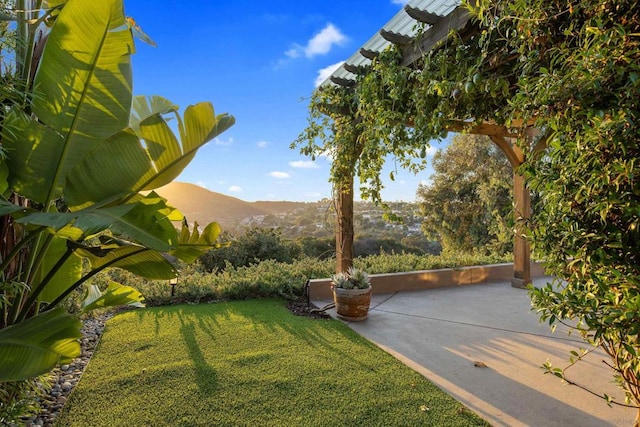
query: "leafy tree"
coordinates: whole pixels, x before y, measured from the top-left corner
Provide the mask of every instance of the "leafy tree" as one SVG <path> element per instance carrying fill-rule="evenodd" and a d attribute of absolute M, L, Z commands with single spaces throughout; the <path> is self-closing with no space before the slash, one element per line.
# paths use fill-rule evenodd
<path fill-rule="evenodd" d="M 177 106 L 160 97 L 132 97 L 131 54 L 134 50 L 132 33 L 140 30 L 125 17 L 122 0 L 105 0 L 88 5 L 84 0 L 48 1 L 50 9 L 38 10 L 42 2 L 16 1 L 17 14 L 8 16 L 17 21 L 16 87 L 26 88 L 21 102 L 12 102 L 3 117 L 1 133 L 2 145 L 7 154 L 0 162 L 0 204 L 2 247 L 0 265 L 0 381 L 16 381 L 42 374 L 57 364 L 79 355 L 80 321 L 62 308 L 61 304 L 70 293 L 86 284 L 93 275 L 109 267 L 118 267 L 148 278 L 167 280 L 176 276 L 176 271 L 168 256 L 192 263 L 202 253 L 217 245 L 219 227 L 213 222 L 200 231 L 189 229 L 183 216 L 152 191 L 174 179 L 186 166 L 200 147 L 233 124 L 233 116 L 215 114 L 210 102 L 189 106 L 181 117 Z M 105 290 L 89 285 L 82 311 L 117 304 L 141 304 L 142 294 L 130 287 L 112 281 Z M 36 43 L 35 35 L 45 22 L 53 27 Z M 175 118 L 179 135 L 175 135 L 167 123 L 168 118 Z M 171 221 L 183 221 L 182 230 L 178 232 Z"/>
<path fill-rule="evenodd" d="M 434 173 L 430 184 L 418 186 L 417 197 L 424 217 L 422 228 L 427 237 L 438 240 L 445 251 L 456 251 L 471 252 L 478 250 L 503 254 L 511 250 L 513 245 L 512 178 L 512 169 L 504 154 L 486 137 L 474 135 L 456 135 L 445 150 L 440 150 L 434 155 L 433 162 Z"/>

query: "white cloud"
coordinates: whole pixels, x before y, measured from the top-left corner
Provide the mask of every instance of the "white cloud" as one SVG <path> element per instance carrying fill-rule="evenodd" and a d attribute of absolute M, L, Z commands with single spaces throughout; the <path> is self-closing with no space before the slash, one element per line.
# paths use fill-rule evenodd
<path fill-rule="evenodd" d="M 234 186 L 229 187 L 228 191 L 234 193 L 239 193 L 243 191 L 241 187 L 236 185 L 232 185 Z"/>
<path fill-rule="evenodd" d="M 290 178 L 290 174 L 289 174 L 285 172 L 274 171 L 274 172 L 269 173 L 270 176 L 279 179 L 286 179 Z"/>
<path fill-rule="evenodd" d="M 290 163 L 289 161 L 289 165 L 294 168 L 309 169 L 315 169 L 320 167 L 313 161 L 291 161 Z"/>
<path fill-rule="evenodd" d="M 304 47 L 303 47 L 298 44 L 294 44 L 289 50 L 285 51 L 285 55 L 290 58 L 294 59 L 300 57 L 303 51 L 304 51 Z"/>
<path fill-rule="evenodd" d="M 336 45 L 342 45 L 347 42 L 348 38 L 336 27 L 333 24 L 329 23 L 325 28 L 308 41 L 306 47 L 299 44 L 294 44 L 290 49 L 285 52 L 285 55 L 290 58 L 298 58 L 304 55 L 305 57 L 310 58 L 320 55 L 325 55 Z"/>
<path fill-rule="evenodd" d="M 347 40 L 347 37 L 337 28 L 332 24 L 328 24 L 324 29 L 310 40 L 304 50 L 306 57 L 310 58 L 314 56 L 327 54 L 335 44 L 340 45 L 344 44 Z"/>
<path fill-rule="evenodd" d="M 317 87 L 321 85 L 330 75 L 342 65 L 346 61 L 342 61 L 328 66 L 319 70 L 315 82 L 315 87 Z"/>
<path fill-rule="evenodd" d="M 269 144 L 269 142 L 265 141 L 259 141 L 257 144 L 258 147 L 261 148 L 266 148 Z"/>
<path fill-rule="evenodd" d="M 197 181 L 199 182 L 196 182 L 196 186 L 197 185 L 201 187 L 206 189 L 208 188 L 205 182 L 201 181 Z"/>
<path fill-rule="evenodd" d="M 234 140 L 231 136 L 228 140 L 223 140 L 219 138 L 215 138 L 214 140 L 214 144 L 220 146 L 229 146 L 233 144 Z"/>

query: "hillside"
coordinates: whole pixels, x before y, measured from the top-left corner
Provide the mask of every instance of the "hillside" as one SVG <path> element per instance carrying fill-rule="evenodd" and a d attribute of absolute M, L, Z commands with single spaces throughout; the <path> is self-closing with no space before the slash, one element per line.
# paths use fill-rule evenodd
<path fill-rule="evenodd" d="M 273 202 L 267 201 L 247 202 L 237 198 L 221 194 L 190 183 L 173 182 L 156 190 L 158 194 L 167 199 L 169 203 L 181 211 L 191 223 L 195 221 L 202 225 L 216 221 L 225 229 L 233 228 L 249 221 L 251 218 L 290 213 L 307 204 L 300 202 L 290 202 L 284 201 Z"/>
<path fill-rule="evenodd" d="M 269 201 L 247 202 L 237 198 L 210 191 L 194 184 L 175 182 L 155 190 L 185 215 L 190 223 L 197 222 L 203 226 L 211 222 L 218 222 L 223 230 L 236 235 L 240 234 L 248 227 L 280 228 L 285 237 L 292 238 L 310 236 L 325 238 L 334 236 L 335 218 L 330 201 L 326 200 L 311 203 L 284 201 Z M 371 236 L 400 239 L 409 235 L 422 235 L 420 228 L 421 217 L 415 204 L 400 202 L 394 202 L 390 204 L 393 211 L 404 218 L 404 224 L 391 224 L 384 221 L 382 209 L 369 202 L 355 202 L 354 207 L 354 223 L 359 236 Z"/>

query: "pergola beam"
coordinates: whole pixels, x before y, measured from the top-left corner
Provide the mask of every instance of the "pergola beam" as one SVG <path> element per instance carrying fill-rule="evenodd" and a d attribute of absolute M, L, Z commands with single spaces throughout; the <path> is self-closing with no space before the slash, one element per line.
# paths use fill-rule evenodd
<path fill-rule="evenodd" d="M 513 131 L 508 127 L 490 122 L 486 122 L 478 124 L 475 124 L 463 121 L 451 121 L 446 125 L 446 130 L 459 133 L 465 133 L 499 137 L 504 138 L 516 138 L 520 136 L 518 133 Z"/>
<path fill-rule="evenodd" d="M 353 74 L 357 75 L 362 73 L 366 71 L 366 70 L 371 67 L 362 65 L 363 66 L 359 66 L 352 64 L 348 63 L 344 63 L 343 66 L 345 70 Z"/>
<path fill-rule="evenodd" d="M 355 85 L 357 83 L 353 80 L 347 79 L 334 76 L 330 76 L 331 81 L 337 85 L 345 87 L 351 87 Z"/>
<path fill-rule="evenodd" d="M 513 169 L 516 170 L 524 161 L 523 154 L 520 149 L 516 150 L 513 144 L 505 138 L 501 136 L 493 135 L 489 135 L 489 137 L 501 150 L 505 155 L 509 161 Z"/>
<path fill-rule="evenodd" d="M 465 27 L 469 21 L 470 17 L 469 11 L 463 7 L 458 7 L 449 15 L 438 20 L 420 39 L 416 44 L 409 45 L 403 49 L 401 65 L 407 67 L 423 56 L 425 52 L 429 52 L 441 41 L 446 39 L 451 30 L 459 30 Z"/>
<path fill-rule="evenodd" d="M 383 29 L 381 29 L 379 33 L 386 40 L 397 45 L 408 45 L 413 39 L 413 37 L 397 33 Z"/>
<path fill-rule="evenodd" d="M 359 53 L 364 57 L 370 60 L 372 60 L 376 59 L 379 54 L 379 52 L 363 48 L 360 48 Z"/>
<path fill-rule="evenodd" d="M 438 15 L 427 12 L 417 8 L 412 7 L 408 4 L 404 6 L 405 12 L 412 18 L 417 21 L 430 25 L 436 24 L 442 17 Z"/>

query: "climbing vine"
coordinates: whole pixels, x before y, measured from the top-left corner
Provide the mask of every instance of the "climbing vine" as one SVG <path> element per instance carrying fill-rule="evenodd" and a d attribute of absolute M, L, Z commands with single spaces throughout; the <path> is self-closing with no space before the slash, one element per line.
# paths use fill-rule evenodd
<path fill-rule="evenodd" d="M 384 160 L 390 156 L 401 166 L 418 172 L 424 165 L 422 159 L 430 140 L 443 137 L 451 128 L 469 127 L 487 121 L 506 126 L 516 133 L 535 125 L 546 144 L 537 144 L 535 152 L 521 142 L 526 160 L 520 170 L 541 199 L 544 209 L 529 223 L 531 243 L 557 280 L 554 285 L 531 291 L 532 300 L 542 319 L 553 325 L 568 321 L 577 327 L 586 341 L 610 355 L 609 363 L 631 405 L 640 406 L 640 111 L 640 0 L 479 0 L 462 2 L 471 11 L 471 22 L 459 31 L 451 31 L 447 38 L 424 54 L 408 68 L 401 65 L 402 51 L 395 46 L 380 54 L 359 77 L 355 87 L 317 90 L 310 107 L 310 126 L 297 142 L 308 141 L 301 151 L 312 156 L 328 150 L 336 154 L 331 180 L 339 183 L 341 175 L 356 172 L 363 184 L 362 195 L 379 202 L 382 183 L 380 176 Z M 332 105 L 349 104 L 346 109 L 322 119 L 329 93 Z M 565 369 L 546 366 L 548 372 L 573 382 Z M 580 352 L 573 353 L 569 367 L 583 356 Z M 350 145 L 338 153 L 340 144 Z"/>

